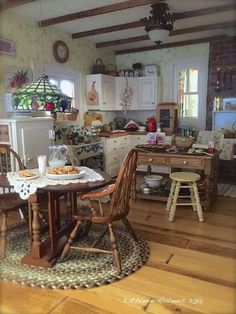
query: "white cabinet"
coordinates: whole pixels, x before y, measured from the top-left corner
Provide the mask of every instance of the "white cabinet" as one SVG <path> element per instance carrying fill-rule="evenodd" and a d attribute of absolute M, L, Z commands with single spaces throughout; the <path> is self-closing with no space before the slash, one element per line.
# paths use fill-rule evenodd
<path fill-rule="evenodd" d="M 140 135 L 136 134 L 138 135 L 129 135 L 129 145 L 130 149 L 136 146 L 137 145 L 146 144 L 147 142 L 147 135 Z"/>
<path fill-rule="evenodd" d="M 104 139 L 104 158 L 105 170 L 108 174 L 112 176 L 116 176 L 118 173 L 123 160 L 129 149 L 129 139 L 127 135 L 125 136 L 116 137 L 112 138 L 108 138 Z"/>
<path fill-rule="evenodd" d="M 104 139 L 104 157 L 105 171 L 112 176 L 116 176 L 118 173 L 124 159 L 129 150 L 139 144 L 145 144 L 146 142 L 146 135 L 124 135 L 117 137 Z M 139 168 L 143 168 L 144 167 L 145 169 L 141 169 L 147 171 L 145 167 L 146 166 L 139 166 Z"/>
<path fill-rule="evenodd" d="M 142 110 L 151 109 L 149 110 L 154 110 L 156 109 L 157 101 L 157 77 L 139 77 L 138 80 L 139 84 L 138 85 L 139 96 L 138 107 L 137 109 Z"/>
<path fill-rule="evenodd" d="M 116 110 L 116 106 L 115 95 L 116 95 L 115 88 L 115 77 L 110 76 L 102 74 L 94 74 L 90 75 L 87 75 L 86 80 L 86 87 L 87 109 L 90 110 Z"/>
<path fill-rule="evenodd" d="M 127 109 L 129 110 L 133 110 L 137 109 L 138 105 L 138 78 L 128 77 L 129 78 L 123 77 L 116 77 L 116 84 L 115 82 L 116 88 L 116 106 L 117 110 L 123 110 L 122 104 L 124 104 L 124 100 L 122 99 L 124 95 L 127 91 L 127 88 L 129 88 L 128 94 L 129 93 L 127 104 Z"/>
<path fill-rule="evenodd" d="M 136 145 L 140 145 L 148 143 L 147 142 L 147 135 L 142 135 L 136 134 L 138 135 L 129 135 L 129 145 L 130 149 L 135 147 Z M 139 165 L 136 170 L 139 171 L 145 171 L 143 172 L 147 171 L 147 166 L 143 165 Z"/>
<path fill-rule="evenodd" d="M 87 110 L 101 110 L 106 111 L 123 110 L 125 104 L 127 110 L 155 110 L 157 103 L 157 77 L 115 77 L 102 74 L 93 74 L 87 75 L 86 82 Z"/>
<path fill-rule="evenodd" d="M 50 134 L 52 135 L 53 125 L 53 119 L 48 117 L 39 117 L 35 118 L 29 117 L 19 117 L 14 118 L 10 119 L 4 119 L 0 120 L 0 144 L 10 144 L 12 148 L 16 151 L 27 168 L 36 168 L 38 165 L 37 156 L 43 154 L 47 155 L 49 158 L 49 146 L 51 146 L 53 141 L 52 140 Z M 11 168 L 14 169 L 14 166 Z"/>

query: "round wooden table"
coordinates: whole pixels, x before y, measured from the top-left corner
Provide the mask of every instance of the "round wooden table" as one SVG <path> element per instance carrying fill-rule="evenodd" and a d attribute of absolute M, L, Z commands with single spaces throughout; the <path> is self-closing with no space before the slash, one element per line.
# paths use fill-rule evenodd
<path fill-rule="evenodd" d="M 99 174 L 103 175 L 104 181 L 99 181 L 87 183 L 73 183 L 66 185 L 49 185 L 42 188 L 38 188 L 37 192 L 29 197 L 28 201 L 29 223 L 30 249 L 28 254 L 22 258 L 22 262 L 27 264 L 40 266 L 51 267 L 56 263 L 57 257 L 62 250 L 67 240 L 67 236 L 71 231 L 75 223 L 74 222 L 72 215 L 77 209 L 77 198 L 78 194 L 87 192 L 101 188 L 109 184 L 112 180 L 112 178 L 104 172 L 96 170 Z M 69 202 L 69 206 L 67 206 L 67 216 L 66 223 L 61 221 L 60 198 L 62 195 L 66 195 Z M 40 215 L 40 202 L 47 197 L 48 199 L 48 212 L 47 223 Z"/>

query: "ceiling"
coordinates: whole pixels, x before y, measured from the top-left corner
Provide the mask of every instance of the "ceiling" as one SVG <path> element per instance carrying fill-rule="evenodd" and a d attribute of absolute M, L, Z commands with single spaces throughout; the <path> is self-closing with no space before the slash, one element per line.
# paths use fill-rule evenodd
<path fill-rule="evenodd" d="M 64 32 L 71 34 L 74 41 L 80 38 L 86 38 L 96 44 L 96 48 L 107 47 L 112 48 L 118 54 L 157 49 L 207 41 L 211 38 L 217 36 L 236 36 L 236 4 L 235 0 L 140 0 L 130 0 L 128 1 L 116 0 L 29 0 L 0 0 L 0 11 L 5 10 L 10 10 L 39 22 L 40 27 L 54 27 Z M 150 16 L 151 3 L 164 2 L 169 5 L 170 13 L 176 13 L 176 18 L 171 33 L 167 40 L 157 47 L 148 37 L 144 29 L 144 24 L 140 19 Z"/>

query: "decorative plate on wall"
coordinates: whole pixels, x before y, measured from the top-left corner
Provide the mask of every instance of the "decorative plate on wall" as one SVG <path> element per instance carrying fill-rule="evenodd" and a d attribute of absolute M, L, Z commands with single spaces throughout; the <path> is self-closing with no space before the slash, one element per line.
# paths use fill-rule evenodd
<path fill-rule="evenodd" d="M 69 51 L 68 47 L 64 41 L 60 40 L 57 40 L 53 45 L 53 55 L 57 62 L 62 63 L 68 62 L 67 61 L 69 57 Z"/>

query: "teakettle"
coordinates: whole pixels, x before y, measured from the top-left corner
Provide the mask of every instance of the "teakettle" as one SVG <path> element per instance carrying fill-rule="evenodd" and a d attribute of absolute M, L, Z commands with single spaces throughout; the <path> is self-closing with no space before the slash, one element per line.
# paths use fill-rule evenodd
<path fill-rule="evenodd" d="M 150 132 L 156 132 L 157 128 L 157 122 L 155 118 L 153 117 L 149 118 L 147 120 L 147 131 Z"/>

